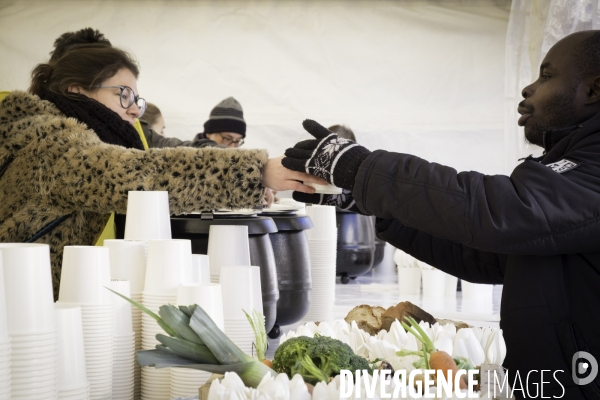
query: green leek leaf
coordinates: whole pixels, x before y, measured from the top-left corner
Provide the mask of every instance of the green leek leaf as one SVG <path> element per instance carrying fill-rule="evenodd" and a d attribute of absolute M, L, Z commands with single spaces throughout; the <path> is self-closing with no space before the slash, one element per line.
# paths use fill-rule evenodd
<path fill-rule="evenodd" d="M 197 344 L 203 345 L 204 343 L 201 339 L 189 326 L 190 318 L 185 315 L 181 310 L 174 306 L 170 305 L 164 305 L 159 308 L 159 314 L 163 321 L 176 332 L 177 336 L 190 342 Z"/>
<path fill-rule="evenodd" d="M 187 358 L 203 364 L 220 364 L 216 358 L 210 351 L 207 346 L 193 343 L 177 337 L 171 337 L 160 334 L 156 334 L 156 339 L 165 346 L 181 357 Z"/>
<path fill-rule="evenodd" d="M 197 306 L 195 305 L 192 305 L 188 306 L 179 306 L 180 311 L 182 311 L 187 317 L 191 319 L 192 316 L 194 311 Z"/>
<path fill-rule="evenodd" d="M 203 364 L 199 364 L 191 360 L 186 359 L 177 355 L 173 352 L 161 346 L 157 346 L 156 350 L 152 350 L 138 351 L 137 356 L 138 362 L 142 367 L 169 368 L 175 367 L 195 369 L 213 373 L 223 374 L 227 372 L 236 372 L 240 377 L 246 386 L 256 388 L 267 372 L 274 377 L 278 376 L 276 372 L 262 363 L 253 359 L 247 362 L 225 365 Z"/>
<path fill-rule="evenodd" d="M 247 355 L 225 335 L 204 310 L 198 306 L 195 310 L 190 322 L 190 326 L 202 340 L 219 361 L 222 364 L 237 364 L 252 361 L 251 357 Z"/>

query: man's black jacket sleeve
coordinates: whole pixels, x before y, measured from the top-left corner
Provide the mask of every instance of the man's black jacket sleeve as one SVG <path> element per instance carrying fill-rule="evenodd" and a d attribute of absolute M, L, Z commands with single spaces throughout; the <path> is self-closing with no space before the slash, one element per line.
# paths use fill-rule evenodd
<path fill-rule="evenodd" d="M 452 168 L 429 162 L 410 155 L 375 150 L 360 166 L 353 191 L 358 207 L 366 213 L 385 219 L 395 219 L 403 225 L 417 229 L 432 236 L 483 251 L 511 255 L 549 255 L 593 252 L 598 250 L 600 243 L 600 182 L 600 144 L 586 145 L 582 139 L 580 146 L 565 154 L 565 158 L 579 162 L 580 167 L 560 175 L 542 163 L 526 161 L 519 165 L 510 176 L 490 176 L 475 172 L 457 172 Z"/>
<path fill-rule="evenodd" d="M 416 229 L 405 226 L 397 220 L 388 220 L 378 219 L 376 226 L 378 237 L 388 242 L 397 248 L 432 266 L 466 281 L 487 284 L 502 284 L 507 257 L 506 255 L 476 250 L 464 245 L 452 242 L 448 240 L 437 238 Z"/>

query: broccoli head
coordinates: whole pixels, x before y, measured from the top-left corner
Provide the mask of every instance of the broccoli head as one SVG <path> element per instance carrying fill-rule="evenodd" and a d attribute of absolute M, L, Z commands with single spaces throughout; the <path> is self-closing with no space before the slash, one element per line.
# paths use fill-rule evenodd
<path fill-rule="evenodd" d="M 293 338 L 287 340 L 278 347 L 274 355 L 273 368 L 276 372 L 285 373 L 292 378 L 292 369 L 296 369 L 307 352 L 309 348 L 313 346 L 313 339 L 306 336 L 301 336 Z"/>
<path fill-rule="evenodd" d="M 364 358 L 360 356 L 356 355 L 352 355 L 350 359 L 350 367 L 346 369 L 348 369 L 354 373 L 357 370 L 366 370 L 371 374 L 372 374 L 372 370 L 367 360 Z"/>
<path fill-rule="evenodd" d="M 336 339 L 324 336 L 315 336 L 312 346 L 308 350 L 307 355 L 312 359 L 316 366 L 328 376 L 331 377 L 339 375 L 341 369 L 348 369 L 350 365 L 350 359 L 354 354 L 350 346 Z"/>
<path fill-rule="evenodd" d="M 300 374 L 306 382 L 314 384 L 340 374 L 340 370 L 347 369 L 353 371 L 358 369 L 371 371 L 367 360 L 354 354 L 350 346 L 336 339 L 318 335 L 313 338 L 302 336 L 290 339 L 283 343 L 276 351 L 274 356 L 273 367 L 277 372 L 284 372 L 291 378 L 296 374 Z"/>

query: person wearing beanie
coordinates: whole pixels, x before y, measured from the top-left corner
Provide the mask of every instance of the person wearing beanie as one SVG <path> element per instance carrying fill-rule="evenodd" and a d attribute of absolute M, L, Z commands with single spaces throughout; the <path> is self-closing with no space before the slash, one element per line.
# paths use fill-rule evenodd
<path fill-rule="evenodd" d="M 228 97 L 215 106 L 211 111 L 208 119 L 204 124 L 204 132 L 196 135 L 194 141 L 209 139 L 221 145 L 231 148 L 236 148 L 243 145 L 246 134 L 246 124 L 243 115 L 243 110 L 241 105 L 234 97 Z"/>

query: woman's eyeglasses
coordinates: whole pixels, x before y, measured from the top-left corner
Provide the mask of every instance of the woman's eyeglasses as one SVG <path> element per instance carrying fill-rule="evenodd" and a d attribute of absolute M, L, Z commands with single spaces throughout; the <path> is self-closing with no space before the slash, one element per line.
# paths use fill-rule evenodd
<path fill-rule="evenodd" d="M 231 136 L 225 135 L 222 133 L 216 133 L 221 136 L 222 140 L 222 144 L 226 145 L 227 146 L 232 143 L 235 147 L 241 147 L 244 143 L 244 139 L 234 140 Z"/>
<path fill-rule="evenodd" d="M 145 99 L 139 97 L 135 95 L 134 90 L 127 86 L 98 86 L 95 88 L 116 88 L 120 89 L 120 104 L 123 108 L 128 109 L 134 104 L 136 104 L 140 111 L 138 118 L 140 118 L 144 113 L 146 109 L 147 105 Z"/>

